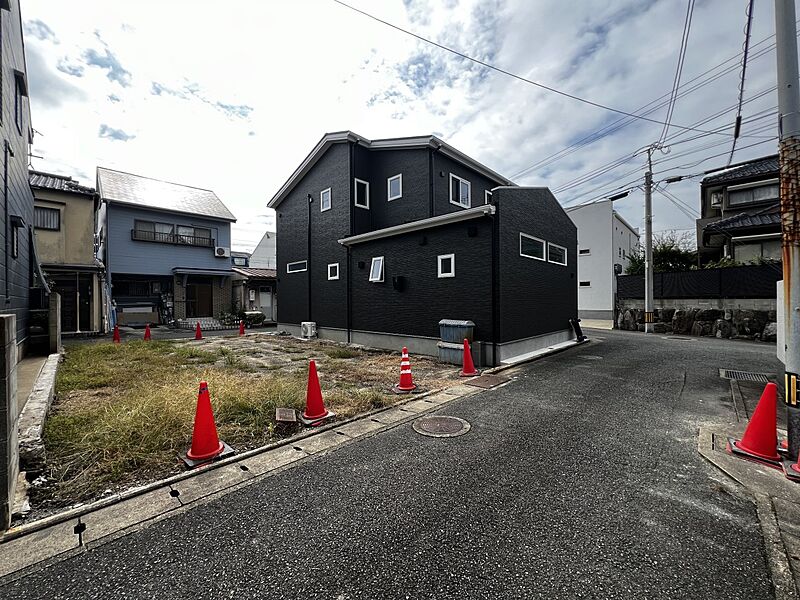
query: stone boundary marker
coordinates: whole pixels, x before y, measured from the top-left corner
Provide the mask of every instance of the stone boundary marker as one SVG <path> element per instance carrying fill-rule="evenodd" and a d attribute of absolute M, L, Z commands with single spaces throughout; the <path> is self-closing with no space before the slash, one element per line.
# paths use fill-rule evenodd
<path fill-rule="evenodd" d="M 31 392 L 20 415 L 19 426 L 20 469 L 24 471 L 41 471 L 45 465 L 45 454 L 43 434 L 45 420 L 54 396 L 56 374 L 61 355 L 55 352 L 49 355 L 42 367 Z"/>

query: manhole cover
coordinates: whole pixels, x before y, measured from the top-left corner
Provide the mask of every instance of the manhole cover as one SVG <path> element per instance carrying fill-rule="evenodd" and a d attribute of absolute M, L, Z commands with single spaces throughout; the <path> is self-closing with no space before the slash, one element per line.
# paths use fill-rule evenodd
<path fill-rule="evenodd" d="M 763 383 L 769 383 L 769 376 L 767 373 L 751 372 L 740 371 L 736 370 L 720 369 L 720 378 L 733 379 L 740 381 L 751 381 Z"/>
<path fill-rule="evenodd" d="M 416 420 L 413 424 L 413 429 L 420 434 L 433 437 L 453 437 L 465 434 L 470 428 L 470 424 L 466 421 L 457 417 L 447 416 L 428 416 Z"/>
<path fill-rule="evenodd" d="M 481 375 L 483 376 L 468 380 L 465 383 L 469 385 L 485 389 L 489 389 L 498 385 L 508 382 L 509 378 L 493 375 Z"/>

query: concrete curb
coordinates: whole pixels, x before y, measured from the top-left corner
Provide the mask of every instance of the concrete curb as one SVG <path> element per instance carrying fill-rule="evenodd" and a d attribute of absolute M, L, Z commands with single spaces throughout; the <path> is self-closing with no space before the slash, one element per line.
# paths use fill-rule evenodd
<path fill-rule="evenodd" d="M 20 471 L 37 472 L 42 470 L 45 465 L 45 451 L 43 437 L 44 424 L 54 396 L 55 384 L 58 364 L 61 358 L 60 353 L 55 353 L 48 356 L 39 373 L 19 419 L 19 451 Z"/>
<path fill-rule="evenodd" d="M 149 524 L 223 495 L 284 470 L 318 454 L 323 454 L 353 442 L 396 427 L 457 399 L 488 391 L 461 384 L 449 388 L 416 395 L 390 407 L 377 409 L 344 421 L 333 423 L 271 445 L 260 448 L 172 477 L 9 530 L 0 539 L 0 583 L 23 577 L 42 563 L 49 564 L 73 555 L 77 552 L 111 541 Z"/>

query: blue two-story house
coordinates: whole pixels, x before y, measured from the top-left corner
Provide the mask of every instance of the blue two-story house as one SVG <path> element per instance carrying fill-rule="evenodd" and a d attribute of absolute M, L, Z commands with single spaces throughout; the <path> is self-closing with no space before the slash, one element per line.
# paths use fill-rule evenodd
<path fill-rule="evenodd" d="M 101 201 L 98 237 L 107 273 L 107 298 L 112 325 L 172 324 L 184 320 L 211 318 L 232 310 L 231 223 L 237 220 L 213 191 L 97 167 L 97 188 Z"/>

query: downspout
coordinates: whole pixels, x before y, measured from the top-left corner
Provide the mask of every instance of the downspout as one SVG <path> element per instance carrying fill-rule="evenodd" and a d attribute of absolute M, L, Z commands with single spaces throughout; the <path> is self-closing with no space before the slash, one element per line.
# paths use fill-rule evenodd
<path fill-rule="evenodd" d="M 429 217 L 434 217 L 435 205 L 434 199 L 435 197 L 434 191 L 435 171 L 435 159 L 434 154 L 441 149 L 441 145 L 439 145 L 429 151 Z"/>
<path fill-rule="evenodd" d="M 352 251 L 350 246 L 347 246 L 347 282 L 346 299 L 347 321 L 347 344 L 351 343 L 352 317 Z M 355 173 L 354 165 L 355 157 L 355 143 L 349 141 L 349 151 L 350 155 L 349 166 L 349 175 L 348 188 L 350 191 L 348 197 L 349 227 L 350 225 L 349 235 L 354 235 L 354 208 L 353 185 Z"/>
<path fill-rule="evenodd" d="M 313 198 L 310 192 L 307 197 L 308 210 L 307 217 L 307 270 L 307 309 L 308 321 L 312 321 L 312 311 L 311 292 L 312 288 L 311 271 L 311 209 Z"/>
<path fill-rule="evenodd" d="M 5 241 L 4 264 L 5 290 L 5 303 L 10 304 L 11 300 L 10 295 L 9 272 L 9 209 L 8 186 L 8 169 L 9 147 L 9 143 L 6 139 L 4 142 L 4 165 L 3 186 L 4 208 L 4 227 Z"/>
<path fill-rule="evenodd" d="M 491 252 L 492 268 L 491 278 L 492 284 L 491 304 L 492 316 L 492 358 L 493 366 L 499 365 L 497 354 L 497 340 L 499 335 L 498 326 L 499 320 L 498 316 L 500 299 L 499 294 L 499 206 L 496 198 L 493 194 L 491 204 L 495 205 L 495 213 L 490 216 L 492 220 Z"/>

